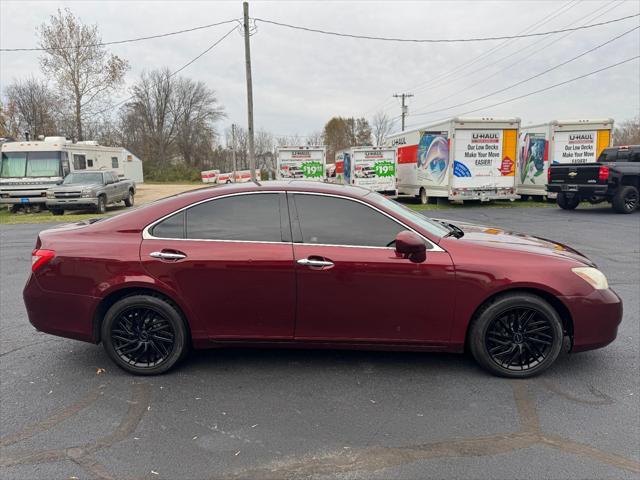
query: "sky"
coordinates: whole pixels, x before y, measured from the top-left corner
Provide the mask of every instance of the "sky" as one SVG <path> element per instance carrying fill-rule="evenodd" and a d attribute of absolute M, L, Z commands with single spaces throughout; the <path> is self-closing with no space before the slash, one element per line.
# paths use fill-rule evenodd
<path fill-rule="evenodd" d="M 371 118 L 380 110 L 395 118 L 394 130 L 400 130 L 400 105 L 393 93 L 409 93 L 407 127 L 418 127 L 458 115 L 505 117 L 520 116 L 523 125 L 559 119 L 614 118 L 617 122 L 637 116 L 640 111 L 640 62 L 636 60 L 566 85 L 502 105 L 493 105 L 640 55 L 640 30 L 634 31 L 570 63 L 517 86 L 462 106 L 458 105 L 492 93 L 543 72 L 640 25 L 640 16 L 608 25 L 572 32 L 512 40 L 456 43 L 405 43 L 346 38 L 289 29 L 258 21 L 251 41 L 255 126 L 279 135 L 305 135 L 319 131 L 333 115 Z M 600 22 L 640 13 L 640 0 L 592 1 L 588 0 L 524 1 L 396 1 L 250 2 L 250 16 L 312 28 L 362 35 L 407 38 L 476 38 L 542 32 Z M 37 47 L 36 29 L 60 8 L 69 8 L 86 24 L 97 24 L 104 42 L 159 34 L 242 17 L 242 2 L 182 1 L 0 1 L 0 48 Z M 244 42 L 238 30 L 181 73 L 214 89 L 228 116 L 217 127 L 221 132 L 232 123 L 247 125 Z M 228 24 L 164 38 L 110 46 L 109 51 L 130 61 L 131 68 L 126 76 L 126 86 L 115 94 L 116 101 L 128 97 L 128 89 L 143 71 L 166 67 L 176 71 L 233 28 Z M 0 52 L 0 87 L 3 93 L 9 81 L 40 75 L 39 52 Z"/>

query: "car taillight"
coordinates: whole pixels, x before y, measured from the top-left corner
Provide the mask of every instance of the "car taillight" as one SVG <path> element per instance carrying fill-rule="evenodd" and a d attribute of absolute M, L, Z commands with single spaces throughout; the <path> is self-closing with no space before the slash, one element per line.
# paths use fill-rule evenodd
<path fill-rule="evenodd" d="M 549 166 L 547 170 L 547 179 L 548 183 L 550 182 L 551 178 L 551 166 Z"/>
<path fill-rule="evenodd" d="M 35 272 L 36 270 L 50 262 L 55 256 L 55 252 L 51 250 L 39 249 L 35 249 L 32 253 L 32 272 Z"/>
<path fill-rule="evenodd" d="M 599 166 L 598 178 L 600 181 L 604 181 L 608 180 L 609 174 L 609 167 L 605 166 Z"/>

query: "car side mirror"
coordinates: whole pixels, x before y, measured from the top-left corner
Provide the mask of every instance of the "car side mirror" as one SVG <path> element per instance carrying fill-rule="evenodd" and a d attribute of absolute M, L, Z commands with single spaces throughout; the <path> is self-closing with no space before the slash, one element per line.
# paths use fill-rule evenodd
<path fill-rule="evenodd" d="M 426 245 L 423 239 L 421 238 L 415 233 L 411 231 L 402 231 L 397 234 L 395 241 L 395 245 L 396 253 L 403 258 L 405 258 L 415 263 L 420 263 L 426 261 Z"/>
<path fill-rule="evenodd" d="M 63 180 L 58 180 L 57 182 L 56 180 L 56 185 L 60 185 L 63 184 Z"/>

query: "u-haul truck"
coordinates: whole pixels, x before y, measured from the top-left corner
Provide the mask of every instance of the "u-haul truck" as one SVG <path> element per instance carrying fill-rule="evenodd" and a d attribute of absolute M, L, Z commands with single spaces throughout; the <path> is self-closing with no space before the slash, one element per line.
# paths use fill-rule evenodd
<path fill-rule="evenodd" d="M 216 179 L 215 183 L 219 184 L 240 183 L 246 183 L 251 182 L 251 170 L 238 170 L 234 172 L 230 172 L 218 173 Z M 258 169 L 256 169 L 256 180 L 261 182 L 261 171 Z"/>
<path fill-rule="evenodd" d="M 551 198 L 555 198 L 556 193 L 546 193 L 547 173 L 550 164 L 561 164 L 594 163 L 604 149 L 610 146 L 612 130 L 614 121 L 610 117 L 601 119 L 567 120 L 555 120 L 541 124 L 525 126 L 521 128 L 518 151 L 517 178 L 517 193 L 526 200 L 530 195 L 542 200 L 547 195 Z"/>
<path fill-rule="evenodd" d="M 284 147 L 278 147 L 277 152 L 276 179 L 296 179 L 318 181 L 324 181 L 326 177 L 326 150 L 324 146 L 288 146 Z"/>
<path fill-rule="evenodd" d="M 219 174 L 220 174 L 220 170 L 218 169 L 212 169 L 214 170 L 201 171 L 201 178 L 203 183 L 217 183 L 217 179 Z"/>
<path fill-rule="evenodd" d="M 393 196 L 397 196 L 396 179 L 397 162 L 395 148 L 389 147 L 353 147 L 336 152 L 336 177 L 340 183 L 365 187 L 371 190 Z"/>
<path fill-rule="evenodd" d="M 461 201 L 472 200 L 516 199 L 515 168 L 518 133 L 520 118 L 484 118 L 456 118 L 391 135 L 387 139 L 387 143 L 397 148 L 397 186 L 399 195 L 416 196 L 424 205 L 430 197 L 438 197 Z"/>

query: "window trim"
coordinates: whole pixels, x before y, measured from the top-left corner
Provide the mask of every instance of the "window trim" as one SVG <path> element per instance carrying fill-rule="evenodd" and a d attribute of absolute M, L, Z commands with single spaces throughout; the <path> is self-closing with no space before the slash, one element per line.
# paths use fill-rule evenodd
<path fill-rule="evenodd" d="M 358 199 L 342 195 L 319 192 L 292 190 L 259 190 L 261 191 L 240 192 L 236 192 L 205 199 L 180 208 L 155 220 L 144 228 L 142 234 L 143 240 L 197 241 L 198 242 L 218 242 L 237 243 L 270 244 L 297 245 L 330 247 L 396 250 L 392 247 L 365 246 L 351 245 L 307 243 L 288 241 L 281 241 L 277 242 L 271 241 L 243 240 L 205 239 L 156 237 L 150 233 L 154 226 L 169 217 L 195 206 L 223 198 L 244 195 L 249 195 L 270 193 L 285 194 L 288 208 L 289 225 L 293 234 L 294 223 L 293 214 L 291 211 L 291 204 L 295 207 L 294 202 L 289 200 L 289 194 L 302 194 L 335 197 L 360 203 L 386 216 L 406 229 L 416 234 L 426 242 L 428 251 L 433 252 L 445 252 L 445 250 L 436 243 L 427 238 L 427 237 L 384 211 L 368 203 Z"/>

